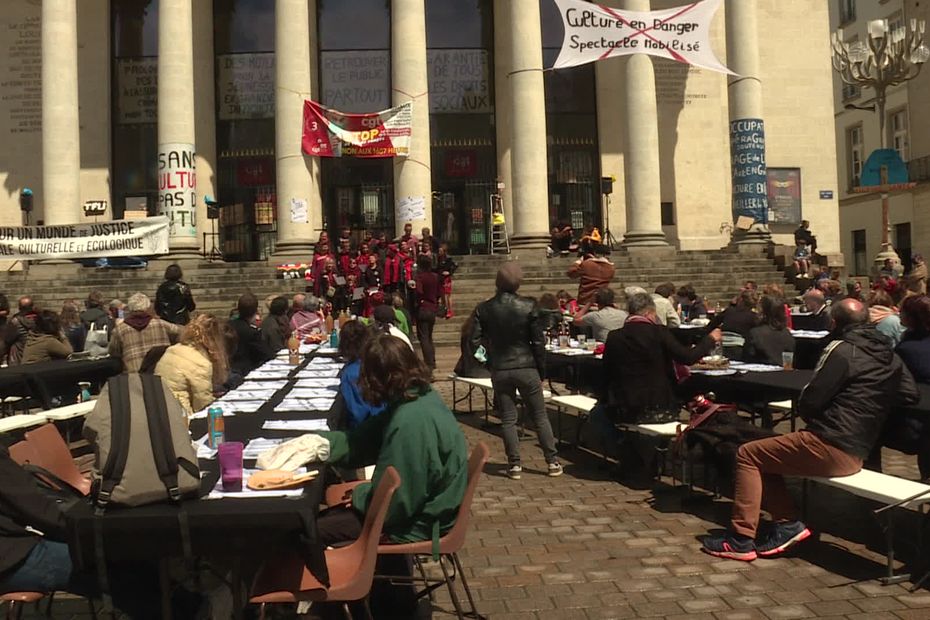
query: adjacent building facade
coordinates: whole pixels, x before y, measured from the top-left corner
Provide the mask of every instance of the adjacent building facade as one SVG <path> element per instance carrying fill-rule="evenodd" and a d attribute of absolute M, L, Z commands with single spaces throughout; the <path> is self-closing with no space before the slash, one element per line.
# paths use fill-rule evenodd
<path fill-rule="evenodd" d="M 36 193 L 32 223 L 60 224 L 85 220 L 84 203 L 107 201 L 106 219 L 168 212 L 173 216 L 172 248 L 192 252 L 216 243 L 228 260 L 259 260 L 307 251 L 323 227 L 397 231 L 396 203 L 409 197 L 425 199 L 425 217 L 414 226 L 428 225 L 458 253 L 487 252 L 491 196 L 500 195 L 513 245 L 541 248 L 555 224 L 608 227 L 616 240 L 707 250 L 728 245 L 732 235 L 730 125 L 736 91 L 752 85 L 765 122 L 770 229 L 776 242 L 788 243 L 800 218 L 811 220 L 821 252 L 839 252 L 838 201 L 846 188 L 838 185 L 829 40 L 832 18 L 826 3 L 803 0 L 728 0 L 714 21 L 714 51 L 730 67 L 749 66 L 758 75 L 728 76 L 660 59 L 616 58 L 576 68 L 548 71 L 561 46 L 564 26 L 552 0 L 8 0 L 0 17 L 0 225 L 20 225 L 19 194 L 26 186 Z M 397 159 L 311 158 L 300 154 L 301 109 L 308 98 L 345 112 L 372 112 L 414 100 L 411 156 Z M 664 0 L 609 0 L 603 4 L 634 10 L 669 8 L 681 3 Z M 746 27 L 756 30 L 754 47 L 732 45 Z M 219 203 L 219 219 L 208 219 L 207 195 Z M 602 177 L 615 177 L 611 194 L 603 194 Z"/>
<path fill-rule="evenodd" d="M 840 206 L 840 241 L 848 272 L 853 275 L 870 275 L 874 259 L 881 249 L 881 197 L 875 194 L 859 194 L 854 191 L 859 185 L 862 168 L 870 153 L 882 145 L 878 116 L 874 108 L 875 94 L 872 90 L 844 84 L 836 73 L 834 79 L 835 119 Z M 922 112 L 930 101 L 930 72 L 923 71 L 914 80 L 888 89 L 885 117 L 886 147 L 895 149 L 908 167 L 910 180 L 917 183 L 914 189 L 892 193 L 890 197 L 889 220 L 891 229 L 890 240 L 906 269 L 910 269 L 913 253 L 930 254 L 930 121 Z M 834 0 L 830 2 L 831 31 L 842 27 L 844 41 L 866 40 L 868 24 L 871 20 L 886 19 L 891 29 L 902 27 L 912 19 L 930 20 L 930 7 L 924 6 L 917 0 L 888 0 L 881 2 Z"/>

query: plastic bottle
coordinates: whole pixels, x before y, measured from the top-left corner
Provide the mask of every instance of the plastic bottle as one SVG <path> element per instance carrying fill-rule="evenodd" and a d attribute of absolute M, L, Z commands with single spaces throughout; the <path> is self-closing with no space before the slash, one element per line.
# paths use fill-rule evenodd
<path fill-rule="evenodd" d="M 292 332 L 287 342 L 288 352 L 289 352 L 288 359 L 290 365 L 295 366 L 300 363 L 300 357 L 299 348 L 300 344 L 295 331 Z"/>
<path fill-rule="evenodd" d="M 330 333 L 329 346 L 333 349 L 337 349 L 339 345 L 339 335 L 337 329 L 333 329 Z"/>
<path fill-rule="evenodd" d="M 208 410 L 208 431 L 209 435 L 208 440 L 209 446 L 214 449 L 224 442 L 225 432 L 224 427 L 223 408 L 213 405 Z"/>
<path fill-rule="evenodd" d="M 338 321 L 338 326 L 340 330 L 344 327 L 345 323 L 349 322 L 349 318 L 345 310 L 341 310 Z"/>
<path fill-rule="evenodd" d="M 328 314 L 325 319 L 324 323 L 325 327 L 325 333 L 330 334 L 334 331 L 334 320 L 331 314 Z"/>

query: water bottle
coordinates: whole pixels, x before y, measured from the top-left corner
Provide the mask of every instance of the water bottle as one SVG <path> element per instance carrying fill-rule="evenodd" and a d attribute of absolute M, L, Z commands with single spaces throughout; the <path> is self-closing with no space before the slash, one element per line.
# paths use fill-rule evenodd
<path fill-rule="evenodd" d="M 338 349 L 339 343 L 339 339 L 338 330 L 334 329 L 330 332 L 329 343 L 330 348 L 334 349 Z"/>
<path fill-rule="evenodd" d="M 211 406 L 208 410 L 208 442 L 210 447 L 215 449 L 224 441 L 224 428 L 223 409 L 218 406 Z"/>

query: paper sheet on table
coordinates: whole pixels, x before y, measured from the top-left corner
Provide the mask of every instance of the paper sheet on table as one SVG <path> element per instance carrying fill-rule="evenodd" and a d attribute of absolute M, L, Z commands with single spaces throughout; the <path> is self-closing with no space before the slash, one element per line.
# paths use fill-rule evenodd
<path fill-rule="evenodd" d="M 243 487 L 241 491 L 231 492 L 223 491 L 222 482 L 221 477 L 217 482 L 214 488 L 207 497 L 207 499 L 236 498 L 240 498 L 244 499 L 253 498 L 286 497 L 299 497 L 303 492 L 303 487 L 292 489 L 261 491 L 252 490 L 247 487 L 247 482 L 250 476 L 261 470 L 253 469 L 243 469 Z M 300 468 L 294 473 L 306 473 L 306 468 Z"/>
<path fill-rule="evenodd" d="M 248 380 L 252 381 L 257 380 L 273 380 L 288 379 L 292 368 L 282 368 L 284 369 L 275 368 L 266 370 L 256 369 L 249 373 Z"/>
<path fill-rule="evenodd" d="M 339 352 L 337 348 L 335 348 L 326 346 L 322 346 L 315 351 L 322 355 L 333 355 Z"/>
<path fill-rule="evenodd" d="M 319 348 L 319 344 L 309 344 L 301 343 L 299 347 L 299 354 L 305 355 L 311 353 L 315 351 Z"/>
<path fill-rule="evenodd" d="M 188 417 L 191 419 L 204 419 L 208 417 L 208 411 L 210 407 L 214 406 L 222 406 L 216 401 L 206 408 L 194 413 Z M 224 410 L 223 415 L 225 417 L 231 417 L 235 415 L 235 412 L 230 409 L 223 407 Z"/>
<path fill-rule="evenodd" d="M 311 370 L 309 369 L 300 370 L 296 375 L 297 379 L 308 378 L 320 378 L 335 377 L 338 375 L 340 368 L 335 367 L 322 369 L 324 368 L 319 368 Z"/>
<path fill-rule="evenodd" d="M 338 387 L 340 381 L 338 377 L 325 377 L 321 378 L 311 377 L 305 378 L 298 378 L 294 386 L 295 388 L 313 388 Z"/>
<path fill-rule="evenodd" d="M 327 398 L 299 398 L 285 397 L 274 409 L 275 411 L 288 412 L 313 411 L 327 411 L 331 408 L 335 398 L 331 396 Z"/>
<path fill-rule="evenodd" d="M 332 400 L 335 396 L 339 386 L 323 387 L 296 387 L 286 394 L 285 399 L 323 399 Z"/>
<path fill-rule="evenodd" d="M 197 451 L 197 459 L 212 459 L 216 457 L 217 452 L 217 448 L 210 448 L 207 444 L 209 433 L 194 441 Z"/>
<path fill-rule="evenodd" d="M 225 416 L 227 411 L 244 414 L 257 412 L 260 408 L 266 404 L 267 399 L 263 399 L 261 400 L 254 400 L 232 401 L 217 403 L 217 405 L 223 407 Z"/>
<path fill-rule="evenodd" d="M 729 366 L 733 369 L 738 369 L 739 371 L 754 372 L 772 372 L 784 370 L 783 366 L 762 364 L 744 363 L 735 361 L 731 361 Z"/>
<path fill-rule="evenodd" d="M 272 390 L 276 391 L 286 386 L 288 382 L 287 380 L 267 380 L 246 378 L 244 382 L 241 384 L 240 389 L 245 389 Z"/>
<path fill-rule="evenodd" d="M 315 419 L 313 420 L 268 420 L 264 422 L 262 429 L 267 430 L 283 430 L 306 431 L 328 431 L 329 429 L 326 419 Z"/>
<path fill-rule="evenodd" d="M 284 438 L 271 439 L 260 437 L 251 439 L 243 450 L 243 459 L 248 460 L 252 460 L 257 459 L 259 455 L 263 452 L 275 447 L 288 440 Z"/>
<path fill-rule="evenodd" d="M 270 370 L 289 369 L 295 367 L 289 361 L 289 353 L 285 353 L 283 358 L 276 358 L 267 362 L 258 368 L 258 370 Z"/>
<path fill-rule="evenodd" d="M 313 367 L 333 365 L 342 366 L 342 364 L 331 358 L 315 358 L 310 361 L 309 367 Z"/>
<path fill-rule="evenodd" d="M 790 330 L 792 335 L 796 338 L 819 339 L 823 338 L 829 335 L 829 331 L 823 330 Z"/>
<path fill-rule="evenodd" d="M 266 401 L 272 397 L 277 391 L 276 389 L 241 389 L 241 388 L 229 392 L 221 397 L 218 401 L 225 402 L 229 401 L 256 400 Z"/>

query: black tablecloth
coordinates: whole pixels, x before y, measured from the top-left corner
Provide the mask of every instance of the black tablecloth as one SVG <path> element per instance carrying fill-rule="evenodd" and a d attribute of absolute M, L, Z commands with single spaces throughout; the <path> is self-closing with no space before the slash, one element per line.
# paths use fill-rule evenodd
<path fill-rule="evenodd" d="M 718 402 L 754 403 L 793 399 L 798 397 L 813 375 L 813 370 L 794 370 L 792 371 L 755 372 L 722 376 L 709 376 L 705 374 L 693 374 L 688 380 L 697 391 L 714 391 Z"/>
<path fill-rule="evenodd" d="M 78 382 L 84 381 L 99 384 L 122 371 L 122 360 L 108 357 L 103 359 L 70 361 L 66 360 L 58 360 L 0 368 L 0 395 L 7 396 L 33 397 L 47 410 L 52 408 L 52 397 L 76 391 Z"/>
<path fill-rule="evenodd" d="M 80 504 L 66 514 L 71 552 L 79 569 L 94 567 L 94 523 L 99 519 L 102 529 L 107 562 L 152 561 L 183 555 L 179 518 L 183 512 L 189 522 L 192 555 L 207 557 L 236 557 L 257 564 L 279 552 L 305 548 L 310 556 L 309 568 L 318 579 L 328 584 L 328 576 L 323 549 L 316 534 L 315 516 L 323 499 L 324 482 L 322 474 L 305 487 L 304 494 L 297 498 L 237 498 L 188 500 L 178 505 L 161 504 L 125 509 L 112 508 L 102 517 L 95 516 L 89 504 Z M 285 387 L 280 390 L 254 414 L 243 414 L 225 418 L 225 440 L 246 442 L 253 437 L 293 437 L 301 432 L 261 430 L 261 425 L 268 419 L 305 419 L 326 416 L 326 412 L 275 413 L 274 408 L 294 385 L 291 378 Z M 201 469 L 207 472 L 201 485 L 204 493 L 213 488 L 219 476 L 217 460 L 201 460 Z M 201 437 L 206 431 L 206 421 L 201 419 L 191 422 L 192 437 Z M 249 460 L 245 467 L 253 465 Z"/>

